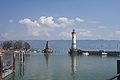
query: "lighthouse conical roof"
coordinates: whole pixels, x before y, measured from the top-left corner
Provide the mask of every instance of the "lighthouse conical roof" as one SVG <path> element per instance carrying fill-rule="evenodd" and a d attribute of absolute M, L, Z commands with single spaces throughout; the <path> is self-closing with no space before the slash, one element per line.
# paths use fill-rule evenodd
<path fill-rule="evenodd" d="M 75 29 L 73 29 L 72 34 L 76 34 Z"/>
<path fill-rule="evenodd" d="M 73 29 L 73 32 L 75 32 L 75 29 Z"/>

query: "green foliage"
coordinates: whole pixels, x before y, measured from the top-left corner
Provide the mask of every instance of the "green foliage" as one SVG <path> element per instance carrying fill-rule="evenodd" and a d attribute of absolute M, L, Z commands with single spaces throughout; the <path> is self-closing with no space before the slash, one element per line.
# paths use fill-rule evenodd
<path fill-rule="evenodd" d="M 25 42 L 24 45 L 24 49 L 27 50 L 31 48 L 29 47 L 31 47 L 29 43 Z"/>
<path fill-rule="evenodd" d="M 19 40 L 21 41 L 4 41 L 2 44 L 2 48 L 5 50 L 27 50 L 31 48 L 30 44 L 26 42 Z"/>
<path fill-rule="evenodd" d="M 14 50 L 18 50 L 23 49 L 23 41 L 16 41 L 14 44 Z"/>
<path fill-rule="evenodd" d="M 5 50 L 9 50 L 13 49 L 13 41 L 4 41 L 2 44 L 2 48 Z"/>

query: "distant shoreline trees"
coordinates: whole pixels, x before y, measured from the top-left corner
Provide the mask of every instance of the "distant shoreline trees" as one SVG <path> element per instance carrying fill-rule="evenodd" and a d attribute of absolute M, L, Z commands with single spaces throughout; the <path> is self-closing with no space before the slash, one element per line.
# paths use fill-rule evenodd
<path fill-rule="evenodd" d="M 27 50 L 31 48 L 30 44 L 27 42 L 19 40 L 20 41 L 4 41 L 2 44 L 2 48 L 5 50 Z"/>

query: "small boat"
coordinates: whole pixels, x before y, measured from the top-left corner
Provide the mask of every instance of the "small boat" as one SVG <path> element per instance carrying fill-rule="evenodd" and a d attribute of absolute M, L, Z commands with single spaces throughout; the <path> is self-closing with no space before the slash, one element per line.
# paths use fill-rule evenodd
<path fill-rule="evenodd" d="M 50 47 L 49 49 L 48 42 L 47 40 L 46 45 L 46 46 L 44 50 L 41 51 L 44 53 L 53 53 L 53 51 Z"/>
<path fill-rule="evenodd" d="M 4 53 L 6 51 L 4 49 L 0 48 L 0 53 Z"/>
<path fill-rule="evenodd" d="M 33 53 L 37 53 L 37 51 L 33 51 Z"/>
<path fill-rule="evenodd" d="M 15 50 L 14 52 L 16 53 L 20 53 L 20 51 Z"/>
<path fill-rule="evenodd" d="M 82 54 L 88 56 L 89 54 L 90 53 L 86 52 Z"/>
<path fill-rule="evenodd" d="M 103 52 L 102 51 L 102 55 L 107 55 L 109 53 Z"/>

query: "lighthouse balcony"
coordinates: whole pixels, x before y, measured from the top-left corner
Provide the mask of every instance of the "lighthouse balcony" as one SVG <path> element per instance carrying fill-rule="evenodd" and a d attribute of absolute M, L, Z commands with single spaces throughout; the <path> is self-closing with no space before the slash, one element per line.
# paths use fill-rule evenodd
<path fill-rule="evenodd" d="M 69 52 L 69 54 L 78 54 L 78 49 L 70 49 Z"/>

